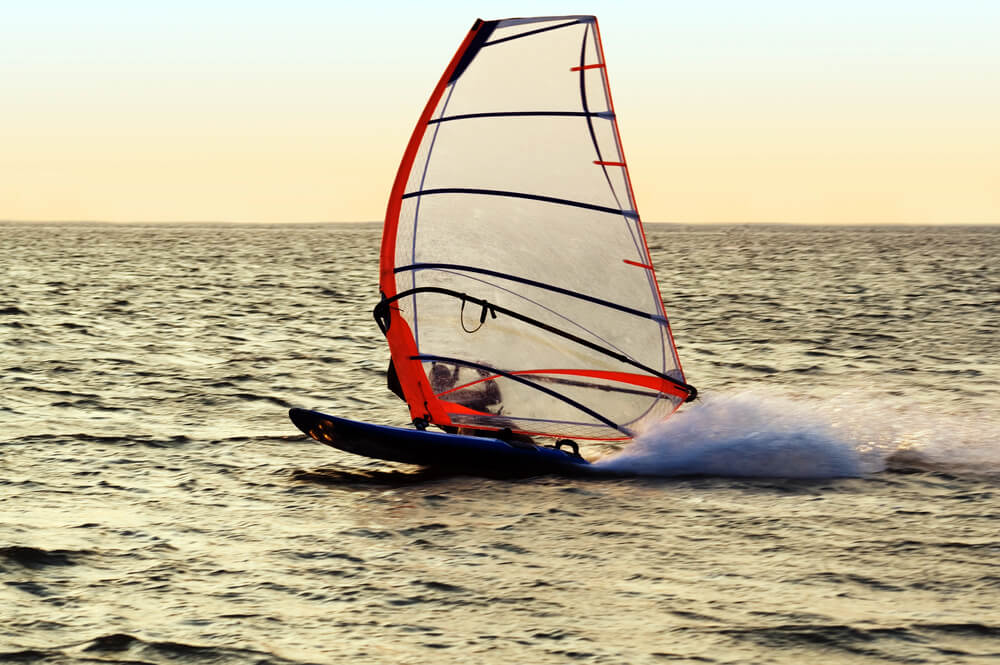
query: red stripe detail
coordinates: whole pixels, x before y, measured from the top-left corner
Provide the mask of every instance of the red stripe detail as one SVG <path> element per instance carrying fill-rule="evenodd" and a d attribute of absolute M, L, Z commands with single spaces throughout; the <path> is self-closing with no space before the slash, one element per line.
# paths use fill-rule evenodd
<path fill-rule="evenodd" d="M 473 415 L 480 416 L 493 416 L 497 414 L 472 409 L 466 406 L 454 402 L 446 401 L 441 401 L 445 409 L 451 414 Z"/>
<path fill-rule="evenodd" d="M 515 375 L 528 374 L 547 374 L 580 376 L 624 383 L 653 390 L 683 398 L 688 397 L 688 392 L 668 380 L 657 377 L 642 374 L 597 370 L 557 369 L 540 369 L 538 370 L 526 370 L 510 372 Z"/>
<path fill-rule="evenodd" d="M 397 293 L 394 271 L 395 263 L 396 236 L 403 194 L 419 148 L 427 129 L 430 118 L 447 88 L 448 82 L 465 52 L 483 24 L 478 21 L 464 39 L 446 68 L 426 104 L 407 145 L 394 181 L 387 206 L 380 253 L 380 289 L 387 298 Z M 422 363 L 410 358 L 417 353 L 415 341 L 411 330 L 396 308 L 390 308 L 390 324 L 386 337 L 403 392 L 406 397 L 412 418 L 428 416 L 437 424 L 450 424 L 450 420 L 431 390 Z"/>
<path fill-rule="evenodd" d="M 623 262 L 627 264 L 647 269 L 647 270 L 654 270 L 652 265 L 645 264 L 625 259 L 624 258 Z"/>
<path fill-rule="evenodd" d="M 623 162 L 619 162 L 601 161 L 595 160 L 593 163 L 597 165 L 610 166 L 624 167 L 627 165 Z"/>
<path fill-rule="evenodd" d="M 662 303 L 662 294 L 654 271 L 650 275 L 657 292 L 657 301 L 662 314 L 667 322 L 667 333 L 682 379 L 684 375 L 676 348 L 668 318 Z M 623 144 L 621 139 L 613 102 L 606 68 L 604 72 L 605 84 L 610 109 L 613 115 L 612 121 L 623 161 L 625 157 Z M 598 22 L 595 16 L 593 23 L 594 30 L 601 61 L 606 63 Z M 638 208 L 627 167 L 625 167 L 625 178 L 634 208 L 638 214 Z M 649 257 L 648 243 L 643 225 L 637 219 L 637 225 L 641 234 L 646 253 Z"/>
<path fill-rule="evenodd" d="M 628 384 L 683 398 L 688 397 L 688 392 L 668 380 L 643 374 L 597 370 L 565 369 L 536 369 L 532 370 L 521 370 L 508 372 L 513 375 L 530 375 L 535 374 L 558 375 L 580 376 Z M 450 389 L 440 394 L 439 397 L 486 381 L 502 378 L 502 375 L 495 374 L 490 376 L 482 377 L 476 380 Z M 469 413 L 479 413 L 470 409 Z"/>
<path fill-rule="evenodd" d="M 603 64 L 590 64 L 592 65 L 578 66 L 572 67 L 570 71 L 576 72 L 577 71 L 593 69 L 598 68 L 603 68 L 606 66 Z"/>

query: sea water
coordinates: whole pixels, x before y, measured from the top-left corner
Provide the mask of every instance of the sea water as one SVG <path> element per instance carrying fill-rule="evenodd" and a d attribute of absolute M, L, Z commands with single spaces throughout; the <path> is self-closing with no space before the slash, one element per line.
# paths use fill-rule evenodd
<path fill-rule="evenodd" d="M 982 663 L 1000 660 L 1000 261 L 1000 227 L 651 226 L 648 236 L 684 369 L 703 397 L 626 448 L 584 446 L 599 465 L 636 476 L 599 481 L 548 477 L 509 479 L 449 475 L 347 455 L 299 436 L 285 415 L 290 405 L 378 423 L 406 425 L 407 410 L 384 386 L 388 350 L 369 313 L 377 298 L 377 225 L 184 225 L 0 224 L 0 662 L 297 663 Z"/>

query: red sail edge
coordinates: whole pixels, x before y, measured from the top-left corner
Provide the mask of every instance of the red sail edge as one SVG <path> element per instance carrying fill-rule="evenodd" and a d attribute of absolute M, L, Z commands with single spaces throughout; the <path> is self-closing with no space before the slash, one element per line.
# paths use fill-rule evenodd
<path fill-rule="evenodd" d="M 383 297 L 389 298 L 397 293 L 395 274 L 396 233 L 405 187 L 432 114 L 444 93 L 451 78 L 469 47 L 484 24 L 481 19 L 477 19 L 446 68 L 424 108 L 408 143 L 395 178 L 389 199 L 384 223 L 380 256 L 380 289 Z M 440 425 L 451 425 L 450 419 L 433 394 L 421 362 L 412 358 L 417 354 L 416 344 L 412 331 L 395 307 L 389 307 L 389 324 L 386 336 L 392 358 L 402 390 L 410 409 L 411 419 L 423 418 Z"/>

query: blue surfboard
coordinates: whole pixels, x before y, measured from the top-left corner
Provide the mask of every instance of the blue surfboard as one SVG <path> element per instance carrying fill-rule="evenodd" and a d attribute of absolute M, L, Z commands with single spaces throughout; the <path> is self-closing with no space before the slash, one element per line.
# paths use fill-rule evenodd
<path fill-rule="evenodd" d="M 577 475 L 595 473 L 590 463 L 575 451 L 520 441 L 506 441 L 499 438 L 471 436 L 372 424 L 342 418 L 307 409 L 294 408 L 289 411 L 289 418 L 300 430 L 317 441 L 347 452 L 372 458 L 417 465 L 439 467 L 460 470 L 532 475 L 552 473 Z"/>

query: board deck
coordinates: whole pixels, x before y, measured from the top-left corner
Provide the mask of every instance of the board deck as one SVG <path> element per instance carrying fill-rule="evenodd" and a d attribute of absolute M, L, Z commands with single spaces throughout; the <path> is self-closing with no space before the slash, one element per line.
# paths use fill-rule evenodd
<path fill-rule="evenodd" d="M 579 475 L 594 473 L 589 461 L 567 450 L 541 445 L 506 441 L 496 438 L 471 436 L 372 424 L 337 417 L 306 409 L 294 408 L 289 411 L 290 420 L 303 432 L 318 441 L 344 451 L 372 458 L 425 466 L 443 467 L 460 470 L 481 471 L 532 475 L 550 473 Z"/>

